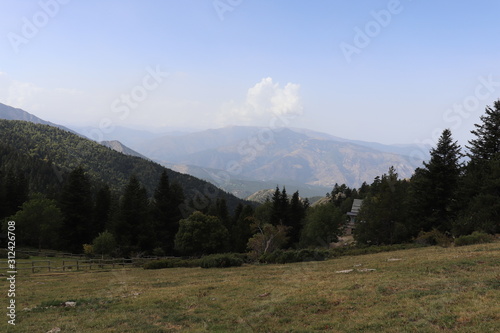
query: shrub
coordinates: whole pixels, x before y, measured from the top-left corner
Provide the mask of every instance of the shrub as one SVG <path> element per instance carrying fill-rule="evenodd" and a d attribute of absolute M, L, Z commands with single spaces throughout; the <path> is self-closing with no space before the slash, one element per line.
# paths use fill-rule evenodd
<path fill-rule="evenodd" d="M 330 257 L 349 256 L 353 256 L 371 254 L 408 249 L 422 247 L 427 246 L 422 244 L 417 244 L 403 243 L 401 244 L 364 246 L 362 245 L 345 247 L 341 247 L 330 249 Z"/>
<path fill-rule="evenodd" d="M 160 257 L 164 257 L 166 254 L 163 248 L 159 247 L 155 247 L 157 248 L 153 249 L 152 254 L 155 256 Z"/>
<path fill-rule="evenodd" d="M 263 255 L 259 258 L 259 262 L 264 263 L 274 263 L 281 264 L 297 262 L 314 261 L 322 261 L 330 257 L 331 257 L 330 251 L 325 249 L 303 249 L 299 250 L 291 250 L 285 251 L 281 250 L 277 250 L 271 253 L 267 253 Z"/>
<path fill-rule="evenodd" d="M 443 247 L 447 247 L 450 246 L 452 241 L 451 238 L 436 229 L 433 229 L 433 230 L 426 232 L 421 231 L 418 236 L 415 240 L 415 243 L 425 245 L 438 245 Z"/>
<path fill-rule="evenodd" d="M 83 248 L 85 256 L 88 258 L 89 258 L 93 257 L 94 253 L 94 249 L 93 245 L 89 244 L 83 244 Z"/>
<path fill-rule="evenodd" d="M 105 231 L 101 233 L 93 240 L 93 253 L 98 254 L 102 256 L 111 254 L 115 249 L 117 245 L 115 238 L 113 234 L 107 231 Z"/>
<path fill-rule="evenodd" d="M 145 264 L 143 266 L 144 269 L 161 269 L 166 268 L 187 267 L 199 267 L 200 265 L 200 260 L 198 259 L 190 259 L 172 258 L 168 258 L 170 259 L 165 259 L 152 261 Z"/>
<path fill-rule="evenodd" d="M 326 249 L 317 249 L 313 250 L 307 249 L 303 249 L 298 252 L 298 258 L 302 261 L 322 261 L 327 259 L 331 257 L 330 251 Z"/>
<path fill-rule="evenodd" d="M 494 240 L 494 236 L 481 232 L 476 231 L 469 235 L 461 236 L 454 241 L 455 245 L 457 246 L 461 246 L 477 244 L 486 243 L 492 242 Z"/>
<path fill-rule="evenodd" d="M 240 256 L 233 254 L 229 253 L 227 254 L 215 254 L 207 256 L 201 258 L 200 266 L 203 268 L 222 268 L 226 267 L 241 266 L 244 261 Z"/>

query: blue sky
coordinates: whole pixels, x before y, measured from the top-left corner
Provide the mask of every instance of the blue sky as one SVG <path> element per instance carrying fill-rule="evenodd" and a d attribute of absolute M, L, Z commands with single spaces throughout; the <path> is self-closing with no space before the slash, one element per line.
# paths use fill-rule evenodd
<path fill-rule="evenodd" d="M 247 125 L 274 126 L 278 123 L 321 131 L 346 138 L 387 143 L 431 143 L 444 128 L 450 128 L 462 146 L 471 137 L 469 133 L 486 107 L 500 97 L 500 46 L 498 42 L 500 1 L 465 1 L 387 0 L 383 1 L 213 0 L 140 1 L 124 0 L 1 0 L 0 9 L 0 102 L 24 109 L 44 119 L 68 125 L 91 125 L 109 132 L 115 126 L 150 128 L 215 128 L 228 125 Z"/>

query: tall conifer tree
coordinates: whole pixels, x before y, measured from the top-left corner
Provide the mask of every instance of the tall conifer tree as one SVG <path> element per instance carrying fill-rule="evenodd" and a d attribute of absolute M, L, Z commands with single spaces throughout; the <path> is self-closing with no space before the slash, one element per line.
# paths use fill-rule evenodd
<path fill-rule="evenodd" d="M 469 141 L 470 146 L 466 147 L 471 151 L 468 155 L 472 161 L 483 160 L 490 160 L 500 153 L 500 100 L 497 100 L 494 104 L 493 108 L 489 106 L 486 107 L 484 115 L 480 117 L 482 124 L 475 124 L 476 129 L 470 132 L 476 136 L 476 138 Z"/>
<path fill-rule="evenodd" d="M 424 162 L 424 167 L 417 170 L 414 175 L 411 182 L 411 218 L 412 230 L 415 233 L 421 230 L 425 231 L 429 231 L 434 228 L 444 231 L 449 231 L 451 227 L 451 222 L 455 217 L 455 213 L 457 206 L 458 186 L 462 167 L 460 160 L 462 156 L 460 147 L 457 142 L 453 140 L 451 131 L 445 128 L 435 148 L 431 148 L 429 162 Z"/>
<path fill-rule="evenodd" d="M 90 181 L 86 175 L 83 167 L 78 167 L 70 173 L 63 187 L 60 201 L 61 209 L 63 216 L 63 230 L 64 234 L 63 243 L 65 248 L 70 251 L 78 253 L 82 251 L 83 244 L 92 242 L 93 218 L 93 205 Z"/>

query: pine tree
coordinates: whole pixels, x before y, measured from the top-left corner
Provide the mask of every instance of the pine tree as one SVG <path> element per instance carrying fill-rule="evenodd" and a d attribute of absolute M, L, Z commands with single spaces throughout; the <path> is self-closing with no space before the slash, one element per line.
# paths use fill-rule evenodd
<path fill-rule="evenodd" d="M 229 212 L 226 201 L 224 198 L 217 198 L 215 202 L 209 207 L 208 211 L 208 215 L 214 216 L 218 217 L 225 227 L 229 230 L 231 230 L 231 222 L 229 214 Z"/>
<path fill-rule="evenodd" d="M 271 200 L 272 210 L 270 218 L 270 223 L 273 225 L 278 225 L 280 222 L 281 218 L 280 214 L 281 208 L 281 192 L 278 186 L 277 185 L 275 191 Z"/>
<path fill-rule="evenodd" d="M 175 233 L 171 233 L 170 219 L 171 203 L 170 183 L 166 171 L 164 171 L 161 175 L 153 196 L 151 203 L 151 209 L 154 228 L 158 243 L 153 247 L 162 247 L 168 253 L 172 251 Z"/>
<path fill-rule="evenodd" d="M 100 233 L 104 231 L 108 226 L 110 222 L 111 215 L 112 201 L 112 195 L 109 186 L 105 184 L 97 193 L 95 202 L 94 213 L 94 229 L 92 233 L 92 237 L 94 238 Z"/>
<path fill-rule="evenodd" d="M 471 151 L 468 155 L 472 161 L 483 160 L 490 160 L 500 152 L 500 100 L 498 100 L 494 103 L 494 107 L 487 106 L 485 110 L 485 114 L 480 117 L 482 124 L 475 124 L 476 130 L 472 130 L 471 133 L 475 135 L 477 138 L 469 141 L 470 146 L 466 147 Z"/>
<path fill-rule="evenodd" d="M 288 226 L 291 227 L 289 231 L 289 246 L 296 244 L 300 241 L 300 237 L 302 229 L 303 221 L 306 215 L 306 209 L 305 205 L 301 201 L 298 190 L 292 196 L 290 202 L 289 209 Z"/>
<path fill-rule="evenodd" d="M 5 178 L 4 191 L 4 200 L 3 202 L 6 216 L 11 215 L 17 212 L 20 208 L 23 203 L 28 200 L 28 182 L 26 178 L 22 172 L 18 171 L 8 171 Z"/>
<path fill-rule="evenodd" d="M 118 244 L 124 248 L 124 252 L 137 251 L 148 251 L 154 249 L 155 241 L 154 232 L 149 213 L 148 204 L 148 198 L 146 190 L 140 183 L 137 177 L 132 175 L 124 191 L 120 204 L 120 210 L 118 220 L 113 233 L 117 238 Z"/>
<path fill-rule="evenodd" d="M 184 202 L 184 197 L 182 189 L 179 185 L 170 183 L 166 170 L 164 170 L 161 175 L 154 193 L 152 202 L 151 203 L 151 209 L 155 234 L 158 242 L 154 247 L 160 247 L 168 254 L 172 254 L 174 250 L 174 246 L 175 236 L 178 231 L 178 223 L 182 216 L 180 209 L 180 205 Z"/>
<path fill-rule="evenodd" d="M 391 167 L 388 174 L 385 174 L 381 177 L 376 177 L 372 186 L 372 190 L 363 202 L 358 218 L 359 222 L 355 230 L 355 239 L 360 243 L 377 245 L 384 244 L 391 244 L 403 242 L 408 240 L 410 236 L 408 228 L 406 224 L 406 194 L 408 190 L 408 182 L 403 180 L 398 180 L 398 175 L 393 167 Z"/>
<path fill-rule="evenodd" d="M 243 253 L 246 250 L 248 241 L 252 236 L 252 227 L 251 227 L 254 210 L 251 205 L 245 205 L 239 204 L 236 209 L 230 234 L 231 234 L 231 251 Z"/>
<path fill-rule="evenodd" d="M 69 174 L 68 178 L 63 187 L 60 202 L 61 209 L 63 216 L 63 242 L 65 249 L 77 253 L 82 252 L 82 245 L 86 243 L 91 243 L 92 239 L 93 222 L 93 206 L 90 182 L 82 167 L 78 167 Z"/>
<path fill-rule="evenodd" d="M 281 192 L 278 186 L 277 186 L 271 201 L 272 207 L 270 222 L 273 225 L 280 225 L 278 224 L 288 225 L 289 221 L 289 201 L 288 197 L 285 186 Z"/>
<path fill-rule="evenodd" d="M 455 217 L 458 195 L 458 188 L 462 166 L 460 160 L 462 156 L 460 147 L 457 142 L 452 140 L 452 134 L 449 129 L 445 129 L 442 134 L 438 142 L 436 147 L 431 149 L 429 162 L 424 162 L 424 167 L 417 170 L 412 178 L 411 185 L 411 202 L 410 206 L 411 212 L 412 229 L 414 234 L 420 231 L 429 231 L 434 228 L 444 232 L 450 230 L 452 221 Z"/>
<path fill-rule="evenodd" d="M 476 129 L 470 132 L 477 137 L 469 142 L 469 154 L 470 160 L 467 165 L 465 175 L 461 186 L 462 206 L 465 208 L 460 212 L 460 216 L 454 224 L 453 231 L 455 235 L 461 235 L 470 233 L 477 230 L 493 233 L 500 232 L 500 113 L 500 100 L 496 100 L 493 108 L 488 106 L 485 111 L 485 115 L 481 116 L 482 124 L 475 124 Z"/>

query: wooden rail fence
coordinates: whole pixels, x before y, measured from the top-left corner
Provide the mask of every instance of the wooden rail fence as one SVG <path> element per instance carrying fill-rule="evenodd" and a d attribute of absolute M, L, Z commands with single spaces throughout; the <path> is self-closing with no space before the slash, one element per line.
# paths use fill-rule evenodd
<path fill-rule="evenodd" d="M 73 271 L 98 269 L 113 268 L 123 268 L 127 266 L 139 265 L 151 260 L 155 260 L 158 258 L 138 258 L 130 259 L 121 258 L 117 259 L 87 259 L 83 260 L 77 259 L 61 260 L 57 261 L 49 260 L 16 260 L 16 270 L 30 270 L 34 273 L 39 270 L 46 269 L 50 272 L 53 271 Z M 0 272 L 13 270 L 8 268 L 7 267 L 7 260 L 0 260 Z"/>

